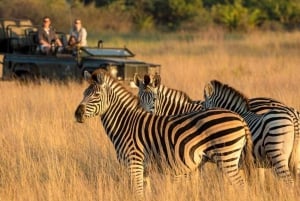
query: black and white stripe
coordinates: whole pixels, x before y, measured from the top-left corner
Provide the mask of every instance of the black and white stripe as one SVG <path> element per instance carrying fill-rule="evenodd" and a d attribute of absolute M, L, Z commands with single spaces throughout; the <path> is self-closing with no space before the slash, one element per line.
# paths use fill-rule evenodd
<path fill-rule="evenodd" d="M 277 175 L 288 183 L 293 183 L 294 181 L 291 175 L 289 164 L 289 159 L 295 157 L 291 156 L 296 153 L 294 143 L 294 128 L 293 119 L 287 111 L 274 109 L 268 111 L 263 114 L 257 114 L 251 111 L 248 100 L 244 95 L 233 88 L 216 80 L 214 80 L 207 84 L 204 91 L 205 100 L 203 104 L 205 108 L 219 107 L 229 109 L 238 113 L 245 119 L 249 126 L 253 137 L 253 142 L 254 146 L 253 150 L 257 161 L 264 165 L 269 165 L 274 168 Z"/>
<path fill-rule="evenodd" d="M 296 152 L 291 156 L 295 157 L 289 160 L 290 162 L 289 167 L 293 170 L 292 172 L 299 181 L 300 177 L 300 114 L 298 110 L 285 104 L 284 103 L 274 99 L 266 97 L 256 97 L 258 98 L 253 98 L 249 99 L 250 110 L 258 114 L 262 114 L 266 113 L 271 110 L 276 110 L 283 111 L 287 113 L 293 118 L 294 128 L 294 139 L 293 152 Z"/>
<path fill-rule="evenodd" d="M 191 99 L 185 92 L 178 90 L 169 88 L 165 86 L 160 83 L 161 80 L 159 75 L 155 75 L 152 79 L 152 82 L 150 82 L 150 77 L 146 74 L 143 81 L 136 76 L 135 77 L 135 84 L 139 87 L 138 96 L 140 100 L 140 104 L 146 111 L 155 113 L 157 115 L 163 116 L 172 115 L 176 115 L 185 113 L 189 112 L 198 111 L 203 109 L 202 101 L 196 101 Z"/>
<path fill-rule="evenodd" d="M 143 177 L 144 165 L 150 157 L 160 164 L 166 164 L 175 175 L 185 175 L 198 168 L 204 156 L 215 162 L 232 183 L 237 184 L 245 184 L 243 176 L 239 170 L 239 161 L 241 157 L 241 153 L 245 150 L 245 161 L 249 161 L 250 164 L 253 159 L 251 135 L 247 126 L 243 119 L 235 113 L 228 110 L 218 109 L 212 109 L 201 112 L 188 113 L 176 116 L 157 116 L 147 112 L 140 108 L 138 99 L 115 79 L 109 75 L 106 71 L 100 70 L 96 70 L 92 75 L 85 71 L 85 78 L 90 84 L 84 93 L 84 98 L 75 111 L 75 117 L 78 122 L 84 122 L 87 118 L 99 115 L 108 136 L 111 140 L 115 148 L 118 159 L 128 165 L 133 186 L 138 196 L 142 198 L 143 190 Z"/>
<path fill-rule="evenodd" d="M 153 78 L 153 82 L 149 82 L 150 77 L 148 75 L 144 75 L 144 80 L 148 80 L 148 82 L 140 80 L 139 78 L 136 78 L 135 82 L 139 89 L 138 95 L 142 106 L 145 110 L 152 112 L 158 115 L 173 115 L 200 110 L 203 109 L 202 105 L 202 101 L 194 101 L 189 98 L 186 93 L 179 90 L 169 88 L 165 86 L 160 83 L 161 79 L 156 77 Z M 263 114 L 272 110 L 277 110 L 282 111 L 288 113 L 293 120 L 294 126 L 294 147 L 292 156 L 294 157 L 289 160 L 289 167 L 294 170 L 292 172 L 300 180 L 300 138 L 299 127 L 300 123 L 299 112 L 295 108 L 289 107 L 279 101 L 269 98 L 260 97 L 256 98 L 249 99 L 250 110 L 255 113 L 259 114 Z"/>

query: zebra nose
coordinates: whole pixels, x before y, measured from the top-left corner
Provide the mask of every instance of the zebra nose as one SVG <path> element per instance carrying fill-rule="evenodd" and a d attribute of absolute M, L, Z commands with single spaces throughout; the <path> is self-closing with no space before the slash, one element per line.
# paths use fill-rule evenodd
<path fill-rule="evenodd" d="M 85 118 L 84 117 L 85 109 L 85 105 L 80 104 L 77 108 L 75 112 L 75 117 L 77 121 L 78 122 L 80 123 L 84 123 Z"/>

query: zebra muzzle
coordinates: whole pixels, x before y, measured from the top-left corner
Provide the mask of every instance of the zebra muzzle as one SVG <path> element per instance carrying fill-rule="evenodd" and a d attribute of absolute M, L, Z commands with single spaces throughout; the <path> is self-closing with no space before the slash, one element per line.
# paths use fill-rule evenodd
<path fill-rule="evenodd" d="M 85 119 L 85 115 L 84 117 L 85 111 L 85 105 L 79 105 L 76 110 L 75 113 L 75 117 L 77 122 L 82 123 L 84 123 Z"/>

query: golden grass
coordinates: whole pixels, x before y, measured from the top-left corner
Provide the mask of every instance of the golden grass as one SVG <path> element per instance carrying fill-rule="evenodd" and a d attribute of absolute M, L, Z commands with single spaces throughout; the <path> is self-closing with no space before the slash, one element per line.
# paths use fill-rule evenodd
<path fill-rule="evenodd" d="M 82 97 L 82 93 L 87 84 L 70 83 L 66 85 L 44 82 L 40 85 L 23 85 L 13 82 L 0 82 L 1 100 L 0 117 L 0 200 L 11 200 L 15 201 L 32 200 L 66 201 L 89 200 L 134 200 L 134 196 L 129 191 L 127 171 L 117 162 L 113 147 L 107 138 L 98 118 L 91 119 L 84 124 L 77 124 L 74 119 L 74 111 Z M 225 82 L 242 91 L 249 97 L 264 96 L 273 97 L 299 109 L 300 105 L 299 101 L 300 95 L 298 74 L 299 74 L 300 33 L 255 33 L 237 38 L 227 38 L 223 33 L 208 31 L 208 33 L 201 34 L 186 38 L 184 34 L 174 37 L 158 36 L 157 41 L 152 42 L 138 41 L 130 41 L 128 47 L 138 54 L 138 58 L 162 64 L 162 82 L 169 87 L 184 90 L 194 99 L 202 99 L 203 88 L 205 83 L 212 79 L 216 79 Z M 207 164 L 200 176 L 195 176 L 190 180 L 175 185 L 169 176 L 162 175 L 153 169 L 150 176 L 153 188 L 148 200 L 184 201 L 201 200 L 225 200 L 266 201 L 277 200 L 296 201 L 300 193 L 298 185 L 294 192 L 272 176 L 270 169 L 267 173 L 266 184 L 261 184 L 255 175 L 256 182 L 248 186 L 244 193 L 227 185 L 213 164 Z"/>

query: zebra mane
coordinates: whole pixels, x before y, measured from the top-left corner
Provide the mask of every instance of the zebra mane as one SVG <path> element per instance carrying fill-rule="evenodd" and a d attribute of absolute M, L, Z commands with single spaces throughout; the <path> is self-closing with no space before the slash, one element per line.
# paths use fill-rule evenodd
<path fill-rule="evenodd" d="M 168 92 L 171 91 L 174 93 L 182 95 L 181 96 L 181 98 L 186 100 L 187 102 L 192 103 L 198 103 L 198 101 L 192 100 L 186 92 L 176 89 L 170 88 L 164 85 L 159 85 L 158 90 L 157 92 L 161 93 L 165 95 L 168 95 Z"/>
<path fill-rule="evenodd" d="M 250 105 L 249 100 L 246 95 L 245 95 L 241 92 L 232 87 L 217 80 L 213 80 L 210 82 L 214 89 L 218 94 L 222 93 L 223 94 L 230 95 L 230 97 L 234 96 L 234 97 L 239 99 L 239 103 L 240 102 L 244 103 L 247 110 L 250 110 Z"/>
<path fill-rule="evenodd" d="M 98 69 L 93 72 L 89 82 L 98 82 L 99 76 L 100 76 L 104 84 L 104 81 L 109 87 L 114 89 L 116 91 L 121 91 L 126 93 L 128 97 L 132 98 L 131 99 L 137 103 L 137 107 L 139 107 L 139 105 L 140 101 L 138 97 L 130 91 L 114 77 L 107 71 L 103 69 Z"/>

